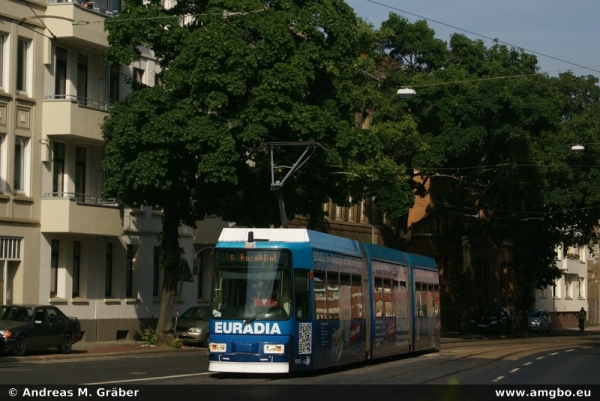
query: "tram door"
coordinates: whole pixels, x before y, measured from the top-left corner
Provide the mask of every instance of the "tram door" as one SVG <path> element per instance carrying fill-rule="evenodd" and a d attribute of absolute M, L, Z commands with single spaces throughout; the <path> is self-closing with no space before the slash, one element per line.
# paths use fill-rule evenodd
<path fill-rule="evenodd" d="M 295 371 L 310 370 L 314 368 L 313 343 L 314 334 L 313 311 L 311 306 L 310 277 L 310 271 L 296 269 L 294 272 L 294 312 L 293 316 L 294 324 L 294 331 L 293 352 L 291 355 L 291 370 Z"/>

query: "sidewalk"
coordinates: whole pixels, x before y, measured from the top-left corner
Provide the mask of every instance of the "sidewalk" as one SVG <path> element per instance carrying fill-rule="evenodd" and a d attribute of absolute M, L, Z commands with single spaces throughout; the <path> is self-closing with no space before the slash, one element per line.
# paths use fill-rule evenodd
<path fill-rule="evenodd" d="M 0 353 L 0 364 L 6 362 L 23 362 L 45 360 L 58 360 L 88 358 L 97 358 L 121 355 L 164 354 L 178 352 L 196 352 L 207 353 L 206 348 L 194 346 L 187 346 L 177 349 L 166 346 L 151 346 L 139 341 L 132 341 L 122 340 L 118 341 L 96 342 L 78 342 L 73 345 L 70 354 L 63 354 L 54 349 L 42 350 L 35 350 L 29 351 L 24 357 L 16 357 L 7 352 Z"/>

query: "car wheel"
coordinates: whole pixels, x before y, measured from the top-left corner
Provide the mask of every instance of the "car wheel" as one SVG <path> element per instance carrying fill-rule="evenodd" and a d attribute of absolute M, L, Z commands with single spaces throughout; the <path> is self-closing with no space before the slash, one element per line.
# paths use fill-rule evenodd
<path fill-rule="evenodd" d="M 208 336 L 205 341 L 202 344 L 202 346 L 208 348 L 210 340 L 210 339 Z"/>
<path fill-rule="evenodd" d="M 550 333 L 551 331 L 551 324 L 549 324 L 547 329 L 547 333 Z"/>
<path fill-rule="evenodd" d="M 12 349 L 12 354 L 16 356 L 22 356 L 26 353 L 27 349 L 27 342 L 25 336 L 21 335 L 16 339 Z"/>
<path fill-rule="evenodd" d="M 58 348 L 59 352 L 66 354 L 70 353 L 70 352 L 72 348 L 72 338 L 70 334 L 65 334 L 65 335 L 59 347 Z"/>

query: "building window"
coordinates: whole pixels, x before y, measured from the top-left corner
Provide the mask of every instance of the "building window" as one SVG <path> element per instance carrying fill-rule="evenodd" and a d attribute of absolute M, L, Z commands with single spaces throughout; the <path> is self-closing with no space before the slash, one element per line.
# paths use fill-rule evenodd
<path fill-rule="evenodd" d="M 50 285 L 51 283 L 50 292 L 50 297 L 57 297 L 58 268 L 59 262 L 59 240 L 51 240 L 51 278 Z"/>
<path fill-rule="evenodd" d="M 120 65 L 111 65 L 109 73 L 109 104 L 113 104 L 119 101 L 120 95 Z"/>
<path fill-rule="evenodd" d="M 112 282 L 113 260 L 113 247 L 111 243 L 106 244 L 105 261 L 105 297 L 112 297 Z"/>
<path fill-rule="evenodd" d="M 28 81 L 29 69 L 29 53 L 30 41 L 21 38 L 18 40 L 17 51 L 17 75 L 16 90 L 22 92 L 27 92 L 29 83 Z"/>
<path fill-rule="evenodd" d="M 60 193 L 64 192 L 64 168 L 65 146 L 63 143 L 59 143 L 55 142 L 53 145 L 53 182 L 52 193 Z"/>
<path fill-rule="evenodd" d="M 134 78 L 135 81 L 140 84 L 143 84 L 144 70 L 142 69 L 137 68 L 133 68 Z"/>
<path fill-rule="evenodd" d="M 27 179 L 27 160 L 28 162 L 27 153 L 28 144 L 29 140 L 27 138 L 17 137 L 15 139 L 14 171 L 14 177 L 13 188 L 15 193 L 26 193 Z"/>
<path fill-rule="evenodd" d="M 75 149 L 75 191 L 76 195 L 80 200 L 84 201 L 86 191 L 85 189 L 86 167 L 86 148 L 77 146 Z"/>
<path fill-rule="evenodd" d="M 585 279 L 580 277 L 578 281 L 578 298 L 581 299 L 585 299 Z"/>
<path fill-rule="evenodd" d="M 4 63 L 5 57 L 4 53 L 5 45 L 5 40 L 6 36 L 4 33 L 0 33 L 0 88 L 4 88 L 4 70 L 5 72 Z"/>
<path fill-rule="evenodd" d="M 197 288 L 197 297 L 199 298 L 203 298 L 203 269 L 199 269 L 198 272 L 198 276 L 197 281 L 198 279 Z M 202 258 L 202 252 L 199 257 Z"/>
<path fill-rule="evenodd" d="M 155 245 L 154 249 L 153 262 L 153 297 L 157 297 L 159 294 L 159 279 L 160 257 L 160 247 Z"/>
<path fill-rule="evenodd" d="M 63 98 L 66 93 L 67 69 L 67 50 L 63 48 L 58 47 L 56 48 L 55 63 L 55 94 Z"/>
<path fill-rule="evenodd" d="M 5 148 L 5 140 L 6 136 L 4 135 L 0 135 L 0 193 L 4 193 L 5 191 L 5 185 L 6 169 L 3 161 L 6 159 Z"/>
<path fill-rule="evenodd" d="M 77 76 L 77 92 L 78 102 L 81 104 L 87 104 L 87 100 L 88 74 L 88 56 L 80 53 L 78 53 Z"/>
<path fill-rule="evenodd" d="M 133 273 L 134 267 L 135 247 L 132 245 L 127 245 L 126 276 L 126 297 L 130 299 L 133 295 Z"/>
<path fill-rule="evenodd" d="M 72 284 L 72 294 L 73 298 L 80 296 L 80 282 L 81 260 L 81 241 L 74 241 L 73 246 L 73 261 Z"/>

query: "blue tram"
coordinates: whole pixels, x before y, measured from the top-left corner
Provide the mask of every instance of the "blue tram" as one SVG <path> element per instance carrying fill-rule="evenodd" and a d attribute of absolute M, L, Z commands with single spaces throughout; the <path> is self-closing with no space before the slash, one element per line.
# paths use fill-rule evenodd
<path fill-rule="evenodd" d="M 215 250 L 212 296 L 212 314 L 210 320 L 209 372 L 283 373 L 324 368 L 422 350 L 438 349 L 440 342 L 440 303 L 438 270 L 434 259 L 305 229 L 277 229 L 234 228 L 223 230 Z"/>

